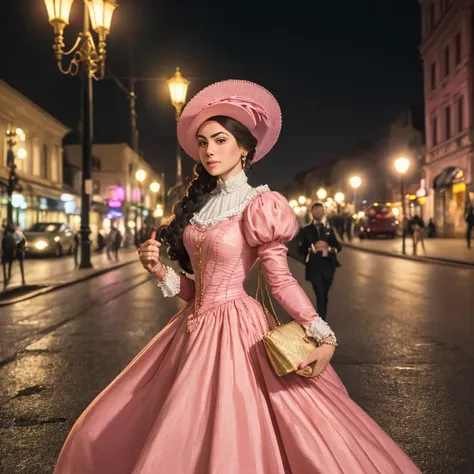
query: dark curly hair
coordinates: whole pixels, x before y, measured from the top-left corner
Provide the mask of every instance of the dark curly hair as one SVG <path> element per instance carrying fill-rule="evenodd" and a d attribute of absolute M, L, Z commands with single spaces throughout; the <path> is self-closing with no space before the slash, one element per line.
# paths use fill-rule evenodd
<path fill-rule="evenodd" d="M 194 168 L 194 176 L 187 189 L 184 197 L 174 204 L 172 213 L 174 213 L 167 224 L 160 227 L 157 233 L 159 239 L 168 245 L 168 257 L 172 260 L 177 260 L 184 271 L 191 274 L 194 273 L 191 264 L 190 258 L 184 246 L 183 237 L 184 230 L 193 215 L 201 210 L 210 198 L 210 193 L 217 185 L 217 177 L 211 175 L 207 172 L 202 164 L 199 161 Z M 216 121 L 234 136 L 239 146 L 247 150 L 247 155 L 244 170 L 247 173 L 251 167 L 251 163 L 254 158 L 257 140 L 246 127 L 236 120 L 230 117 L 224 116 L 215 116 L 208 119 L 208 121 Z"/>

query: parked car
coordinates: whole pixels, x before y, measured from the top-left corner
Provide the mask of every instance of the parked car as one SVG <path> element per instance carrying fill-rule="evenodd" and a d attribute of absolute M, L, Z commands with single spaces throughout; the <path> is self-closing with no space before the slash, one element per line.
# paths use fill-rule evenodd
<path fill-rule="evenodd" d="M 72 254 L 74 249 L 74 236 L 75 234 L 67 224 L 55 222 L 49 222 L 45 223 L 38 223 L 34 224 L 24 233 L 26 240 L 26 255 L 53 255 L 58 257 L 66 253 Z"/>
<path fill-rule="evenodd" d="M 374 238 L 381 235 L 394 239 L 397 231 L 398 222 L 389 206 L 373 205 L 368 208 L 366 215 L 361 220 L 359 224 L 359 236 L 361 239 L 368 238 Z"/>

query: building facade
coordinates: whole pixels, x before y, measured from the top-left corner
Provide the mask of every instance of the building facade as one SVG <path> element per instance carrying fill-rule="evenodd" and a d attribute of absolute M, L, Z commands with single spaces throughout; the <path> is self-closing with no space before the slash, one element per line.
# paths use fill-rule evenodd
<path fill-rule="evenodd" d="M 395 160 L 401 156 L 410 160 L 410 167 L 405 176 L 405 198 L 409 217 L 416 213 L 425 218 L 426 195 L 425 184 L 422 174 L 425 156 L 425 150 L 422 119 L 423 111 L 421 107 L 406 110 L 399 114 L 389 126 L 383 136 L 375 142 L 361 142 L 354 147 L 352 151 L 336 159 L 297 175 L 298 187 L 288 194 L 289 200 L 296 199 L 299 193 L 305 195 L 312 201 L 318 200 L 317 191 L 321 188 L 325 189 L 329 198 L 334 198 L 337 192 L 344 194 L 344 201 L 339 208 L 339 212 L 358 212 L 375 203 L 385 203 L 396 208 L 400 215 L 402 207 L 400 177 L 395 170 Z M 356 191 L 350 185 L 351 176 L 361 177 L 361 185 Z"/>
<path fill-rule="evenodd" d="M 427 193 L 425 181 L 423 177 L 423 169 L 425 161 L 425 147 L 423 115 L 422 108 L 414 107 L 401 112 L 390 125 L 385 135 L 376 143 L 376 178 L 378 182 L 376 199 L 380 202 L 389 202 L 393 207 L 397 208 L 400 216 L 402 212 L 402 200 L 404 198 L 408 217 L 412 217 L 416 214 L 425 219 L 427 214 L 426 209 L 426 197 Z M 408 159 L 410 164 L 404 178 L 404 197 L 402 193 L 400 176 L 395 167 L 395 161 L 401 157 Z"/>
<path fill-rule="evenodd" d="M 426 207 L 428 217 L 434 218 L 440 236 L 451 237 L 460 236 L 465 233 L 464 215 L 470 191 L 474 191 L 473 184 L 473 171 L 474 161 L 473 138 L 474 125 L 473 120 L 473 48 L 474 0 L 420 0 L 422 12 L 422 42 L 420 47 L 424 70 L 425 119 L 426 135 L 426 153 L 424 171 L 424 176 L 428 192 Z"/>
<path fill-rule="evenodd" d="M 92 186 L 91 207 L 93 212 L 90 219 L 91 239 L 95 243 L 99 233 L 107 234 L 112 221 L 115 223 L 125 237 L 124 246 L 132 245 L 137 230 L 150 227 L 159 223 L 160 215 L 156 210 L 163 209 L 164 190 L 162 176 L 155 172 L 144 159 L 125 143 L 118 144 L 93 144 Z M 65 147 L 64 158 L 71 172 L 82 167 L 81 145 L 69 145 Z M 144 180 L 138 181 L 135 174 L 142 169 Z M 160 189 L 150 185 L 157 182 Z"/>
<path fill-rule="evenodd" d="M 36 222 L 70 222 L 75 220 L 76 206 L 75 197 L 68 198 L 69 205 L 64 199 L 62 151 L 62 139 L 70 130 L 6 83 L 0 80 L 0 131 L 2 138 L 0 142 L 0 220 L 5 223 L 7 216 L 7 187 L 9 172 L 7 153 L 9 148 L 6 134 L 7 130 L 20 128 L 24 134 L 24 138 L 14 150 L 16 170 L 21 188 L 21 192 L 15 192 L 12 197 L 14 212 L 13 216 L 14 222 L 19 224 L 22 229 L 26 229 Z"/>

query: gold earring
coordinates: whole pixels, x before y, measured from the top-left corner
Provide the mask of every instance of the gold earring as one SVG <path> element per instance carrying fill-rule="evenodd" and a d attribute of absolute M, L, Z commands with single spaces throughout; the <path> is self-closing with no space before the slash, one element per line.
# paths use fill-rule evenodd
<path fill-rule="evenodd" d="M 245 166 L 247 154 L 246 153 L 242 153 L 241 157 L 242 165 L 243 166 Z"/>

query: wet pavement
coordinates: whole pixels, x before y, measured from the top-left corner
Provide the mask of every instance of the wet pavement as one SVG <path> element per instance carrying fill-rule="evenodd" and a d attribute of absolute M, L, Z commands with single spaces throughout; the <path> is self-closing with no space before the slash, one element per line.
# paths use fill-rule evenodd
<path fill-rule="evenodd" d="M 341 255 L 342 268 L 338 272 L 331 296 L 328 320 L 337 334 L 340 345 L 333 360 L 335 368 L 355 400 L 398 442 L 425 474 L 474 474 L 474 270 L 412 261 L 344 249 Z M 94 278 L 8 307 L 0 308 L 0 474 L 42 474 L 51 473 L 60 448 L 74 421 L 93 399 L 130 361 L 164 325 L 183 303 L 176 299 L 163 299 L 153 281 L 136 262 Z M 303 266 L 298 261 L 289 260 L 294 276 L 303 281 Z M 252 295 L 255 290 L 255 276 L 251 274 L 246 287 Z M 304 281 L 303 286 L 313 298 L 310 288 Z"/>
<path fill-rule="evenodd" d="M 474 266 L 474 248 L 468 249 L 466 239 L 456 238 L 441 238 L 427 239 L 424 240 L 425 248 L 424 250 L 419 242 L 416 255 L 420 260 L 438 259 L 444 261 L 449 261 L 458 262 Z M 386 252 L 401 256 L 402 254 L 402 239 L 398 237 L 394 239 L 389 239 L 382 237 L 374 239 L 365 239 L 353 238 L 350 242 L 345 239 L 345 245 L 368 251 Z M 409 257 L 415 256 L 412 236 L 406 237 L 406 255 Z"/>
<path fill-rule="evenodd" d="M 67 255 L 60 257 L 46 257 L 48 258 L 37 257 L 25 258 L 24 263 L 25 279 L 27 285 L 36 285 L 47 284 L 52 285 L 74 280 L 80 277 L 94 273 L 95 271 L 104 270 L 136 258 L 136 248 L 122 249 L 119 255 L 119 261 L 112 260 L 108 260 L 105 250 L 101 253 L 93 252 L 91 259 L 92 269 L 77 269 L 73 255 Z M 7 286 L 6 290 L 22 285 L 19 261 L 14 261 L 12 268 L 12 277 Z M 0 271 L 0 291 L 5 290 L 4 285 L 3 271 Z"/>

